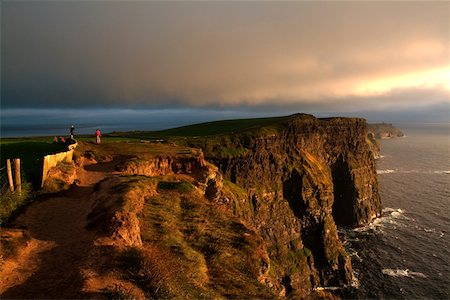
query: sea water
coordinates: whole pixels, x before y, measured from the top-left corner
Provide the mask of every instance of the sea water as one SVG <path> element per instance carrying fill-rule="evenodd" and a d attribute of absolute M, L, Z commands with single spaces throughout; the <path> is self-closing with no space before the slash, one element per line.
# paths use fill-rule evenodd
<path fill-rule="evenodd" d="M 358 298 L 411 299 L 449 299 L 450 282 L 450 129 L 450 124 L 398 125 L 407 137 L 381 141 L 381 157 L 376 163 L 383 209 L 381 217 L 364 227 L 346 231 L 346 249 L 351 256 L 355 275 L 359 284 L 354 296 Z"/>

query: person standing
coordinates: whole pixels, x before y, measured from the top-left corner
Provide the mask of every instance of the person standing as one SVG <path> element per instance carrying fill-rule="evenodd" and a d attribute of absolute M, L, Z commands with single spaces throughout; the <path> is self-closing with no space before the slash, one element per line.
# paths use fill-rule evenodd
<path fill-rule="evenodd" d="M 73 139 L 74 139 L 74 133 L 75 129 L 73 124 L 70 129 L 70 138 Z"/>
<path fill-rule="evenodd" d="M 96 140 L 97 144 L 100 144 L 101 142 L 101 138 L 100 140 L 101 134 L 101 133 L 99 129 L 97 129 L 96 132 Z"/>

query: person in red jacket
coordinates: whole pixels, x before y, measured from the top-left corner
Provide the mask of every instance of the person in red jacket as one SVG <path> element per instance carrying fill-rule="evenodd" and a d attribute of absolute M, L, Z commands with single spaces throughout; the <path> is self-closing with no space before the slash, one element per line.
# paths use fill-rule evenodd
<path fill-rule="evenodd" d="M 101 138 L 100 140 L 101 134 L 101 133 L 99 129 L 97 129 L 96 132 L 96 140 L 97 144 L 100 144 L 101 142 Z"/>

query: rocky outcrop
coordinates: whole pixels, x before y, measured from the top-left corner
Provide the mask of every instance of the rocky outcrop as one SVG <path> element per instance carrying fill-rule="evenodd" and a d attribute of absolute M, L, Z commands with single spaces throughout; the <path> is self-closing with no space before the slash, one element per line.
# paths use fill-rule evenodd
<path fill-rule="evenodd" d="M 379 140 L 384 139 L 389 139 L 398 137 L 402 137 L 405 135 L 399 129 L 388 123 L 375 123 L 373 124 L 368 124 L 368 129 L 367 136 L 366 140 L 373 153 L 375 158 L 377 159 L 381 157 L 380 150 L 380 144 Z"/>
<path fill-rule="evenodd" d="M 150 158 L 140 159 L 142 158 L 132 158 L 117 166 L 117 170 L 122 174 L 127 175 L 133 175 L 156 176 L 180 174 L 187 174 L 194 178 L 196 186 L 202 190 L 208 199 L 212 200 L 217 199 L 220 195 L 220 190 L 222 186 L 222 176 L 217 167 L 205 160 L 202 152 L 197 153 L 199 154 L 188 157 L 164 156 L 157 156 Z"/>
<path fill-rule="evenodd" d="M 155 156 L 157 157 L 144 159 L 138 158 L 134 158 L 127 161 L 117 167 L 118 171 L 126 175 L 135 175 L 156 176 L 172 174 L 179 174 L 181 173 L 188 174 L 201 172 L 206 163 L 202 160 L 200 160 L 196 157 L 184 158 L 179 158 L 167 156 Z"/>
<path fill-rule="evenodd" d="M 145 197 L 151 196 L 156 193 L 156 182 L 150 179 L 142 180 L 136 180 L 132 177 L 124 177 L 117 176 L 106 179 L 96 185 L 94 196 L 94 205 L 92 210 L 88 216 L 88 228 L 95 229 L 105 235 L 106 244 L 118 246 L 142 246 L 140 226 L 139 220 L 137 215 L 141 213 L 145 202 Z"/>
<path fill-rule="evenodd" d="M 60 162 L 55 166 L 49 169 L 46 176 L 45 180 L 42 185 L 43 191 L 48 193 L 51 192 L 57 192 L 68 189 L 76 180 L 76 167 L 73 161 L 69 162 Z"/>
<path fill-rule="evenodd" d="M 389 139 L 399 137 L 403 137 L 404 133 L 390 123 L 374 123 L 372 124 L 368 124 L 368 131 L 369 135 L 374 135 L 372 136 L 376 139 Z"/>
<path fill-rule="evenodd" d="M 234 149 L 244 149 L 236 156 L 223 156 L 214 151 L 215 147 L 206 140 L 205 144 L 192 143 L 192 146 L 199 146 L 204 149 L 206 159 L 215 163 L 223 174 L 226 183 L 221 199 L 237 215 L 256 228 L 267 243 L 271 269 L 271 276 L 266 277 L 267 284 L 282 293 L 304 295 L 319 287 L 348 285 L 351 281 L 351 263 L 338 237 L 336 225 L 354 227 L 366 224 L 380 214 L 381 206 L 373 154 L 366 140 L 367 126 L 364 119 L 349 118 L 318 119 L 308 115 L 295 115 L 273 128 L 268 128 L 257 133 L 251 132 L 235 135 L 231 141 L 229 137 L 223 137 L 224 141 L 218 143 Z"/>

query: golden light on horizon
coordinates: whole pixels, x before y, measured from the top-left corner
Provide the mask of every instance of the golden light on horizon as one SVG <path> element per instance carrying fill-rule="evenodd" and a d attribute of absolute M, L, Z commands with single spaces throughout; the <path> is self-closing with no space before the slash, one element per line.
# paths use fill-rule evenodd
<path fill-rule="evenodd" d="M 448 92 L 450 92 L 450 67 L 445 67 L 441 68 L 438 68 L 389 76 L 379 79 L 370 80 L 360 83 L 354 88 L 353 93 L 357 95 L 379 95 L 384 94 L 396 89 L 411 88 L 440 88 L 444 89 Z"/>

